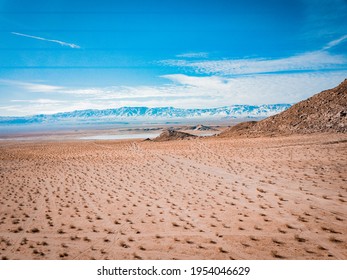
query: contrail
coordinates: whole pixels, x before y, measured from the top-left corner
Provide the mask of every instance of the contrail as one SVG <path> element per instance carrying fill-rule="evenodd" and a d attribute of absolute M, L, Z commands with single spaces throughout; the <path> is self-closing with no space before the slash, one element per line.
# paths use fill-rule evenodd
<path fill-rule="evenodd" d="M 65 42 L 57 40 L 48 39 L 40 37 L 24 34 L 15 32 L 11 32 L 12 34 L 25 37 L 31 38 L 39 40 L 52 42 L 57 43 L 63 46 L 67 46 L 73 48 L 81 48 L 78 45 Z"/>
<path fill-rule="evenodd" d="M 343 41 L 347 39 L 347 35 L 345 35 L 341 37 L 328 43 L 327 45 L 323 47 L 323 50 L 326 50 L 338 45 Z"/>

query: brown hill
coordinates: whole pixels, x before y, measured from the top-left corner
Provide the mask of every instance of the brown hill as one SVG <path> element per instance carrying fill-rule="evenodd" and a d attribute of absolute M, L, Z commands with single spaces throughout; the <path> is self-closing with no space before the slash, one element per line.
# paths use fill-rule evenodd
<path fill-rule="evenodd" d="M 164 131 L 158 136 L 152 140 L 158 142 L 164 141 L 177 140 L 189 139 L 196 138 L 197 136 L 187 133 L 179 131 L 169 129 Z"/>
<path fill-rule="evenodd" d="M 282 113 L 275 115 L 258 122 L 249 122 L 241 123 L 226 130 L 218 135 L 221 137 L 236 136 L 240 135 L 247 136 L 287 134 L 302 134 L 322 132 L 338 132 L 347 133 L 347 78 L 339 85 L 332 89 L 326 90 L 294 105 Z"/>

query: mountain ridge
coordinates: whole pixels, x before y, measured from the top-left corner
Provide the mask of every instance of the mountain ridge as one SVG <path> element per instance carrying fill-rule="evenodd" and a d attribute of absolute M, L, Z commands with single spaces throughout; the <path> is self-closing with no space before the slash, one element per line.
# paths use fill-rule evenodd
<path fill-rule="evenodd" d="M 81 122 L 88 121 L 96 122 L 101 121 L 107 121 L 142 120 L 158 120 L 186 118 L 217 118 L 221 119 L 226 118 L 263 118 L 283 111 L 291 106 L 293 104 L 265 104 L 263 105 L 236 105 L 213 108 L 201 109 L 184 109 L 172 107 L 123 107 L 112 109 L 95 109 L 79 110 L 68 112 L 64 112 L 52 114 L 41 114 L 29 116 L 13 117 L 0 116 L 0 125 L 18 125 L 62 122 L 71 121 L 77 121 Z"/>

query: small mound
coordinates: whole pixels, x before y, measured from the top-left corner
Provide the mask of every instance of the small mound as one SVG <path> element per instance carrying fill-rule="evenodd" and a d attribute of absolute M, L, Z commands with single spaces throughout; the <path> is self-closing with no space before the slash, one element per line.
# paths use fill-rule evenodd
<path fill-rule="evenodd" d="M 153 139 L 153 141 L 158 142 L 176 140 L 181 140 L 188 139 L 197 138 L 197 136 L 187 133 L 179 131 L 169 129 L 164 131 L 159 135 L 159 136 Z"/>
<path fill-rule="evenodd" d="M 196 125 L 198 126 L 194 127 L 194 130 L 199 131 L 215 131 L 217 130 L 211 127 L 207 126 L 206 126 L 199 124 L 201 125 Z"/>

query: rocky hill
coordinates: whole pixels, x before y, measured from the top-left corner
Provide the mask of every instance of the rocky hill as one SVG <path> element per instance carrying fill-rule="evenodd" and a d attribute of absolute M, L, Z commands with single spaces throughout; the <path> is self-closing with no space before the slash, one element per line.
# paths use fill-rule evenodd
<path fill-rule="evenodd" d="M 226 130 L 219 135 L 221 137 L 244 135 L 254 136 L 259 135 L 296 134 L 302 134 L 322 132 L 338 132 L 347 133 L 347 78 L 342 83 L 335 88 L 323 91 L 311 97 L 292 106 L 283 112 L 258 122 L 251 122 L 241 123 Z"/>

